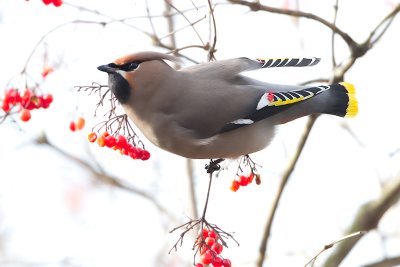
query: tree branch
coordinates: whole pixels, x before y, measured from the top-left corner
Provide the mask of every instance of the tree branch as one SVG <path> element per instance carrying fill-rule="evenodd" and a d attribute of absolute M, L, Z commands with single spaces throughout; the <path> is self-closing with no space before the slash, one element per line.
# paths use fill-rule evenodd
<path fill-rule="evenodd" d="M 381 219 L 388 209 L 400 200 L 400 172 L 393 180 L 385 185 L 379 197 L 361 206 L 353 222 L 346 231 L 346 233 L 351 233 L 357 231 L 368 231 L 376 229 Z M 339 266 L 343 260 L 360 239 L 362 237 L 356 237 L 341 243 L 337 246 L 335 251 L 330 256 L 322 266 L 326 267 Z"/>
<path fill-rule="evenodd" d="M 243 0 L 227 0 L 232 3 L 249 7 L 253 11 L 264 11 L 272 13 L 287 15 L 295 17 L 300 17 L 310 19 L 320 23 L 324 25 L 340 36 L 347 44 L 350 47 L 354 47 L 358 45 L 349 35 L 338 28 L 335 24 L 331 23 L 324 19 L 312 13 L 303 12 L 298 10 L 282 9 L 263 5 L 258 2 L 251 2 Z"/>
<path fill-rule="evenodd" d="M 295 168 L 312 129 L 318 116 L 313 115 L 309 117 L 307 124 L 302 135 L 295 153 L 289 163 L 281 179 L 278 190 L 273 200 L 272 206 L 265 226 L 264 231 L 259 249 L 259 255 L 255 265 L 258 267 L 262 267 L 266 256 L 269 238 L 271 232 L 272 226 L 278 206 L 284 190 L 289 179 L 292 173 Z"/>
<path fill-rule="evenodd" d="M 131 185 L 126 184 L 121 180 L 115 177 L 105 174 L 104 172 L 95 170 L 92 165 L 85 161 L 79 158 L 67 153 L 55 145 L 50 142 L 45 134 L 41 135 L 34 141 L 38 144 L 43 145 L 47 145 L 63 156 L 75 162 L 83 167 L 89 171 L 95 179 L 104 183 L 134 194 L 138 195 L 146 199 L 152 203 L 161 213 L 166 215 L 171 221 L 175 222 L 179 221 L 164 207 L 150 194 Z"/>
<path fill-rule="evenodd" d="M 380 261 L 368 264 L 363 266 L 364 267 L 391 267 L 400 265 L 400 256 L 396 256 L 398 257 L 387 258 Z"/>

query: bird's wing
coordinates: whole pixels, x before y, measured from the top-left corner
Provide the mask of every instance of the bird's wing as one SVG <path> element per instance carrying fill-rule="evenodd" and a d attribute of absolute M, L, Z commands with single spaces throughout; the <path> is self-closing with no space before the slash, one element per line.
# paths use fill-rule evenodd
<path fill-rule="evenodd" d="M 221 134 L 244 126 L 250 125 L 258 121 L 263 120 L 272 116 L 277 115 L 297 105 L 304 105 L 295 109 L 291 109 L 291 112 L 287 113 L 283 122 L 289 121 L 300 117 L 314 113 L 322 113 L 335 115 L 343 117 L 354 117 L 358 111 L 357 102 L 354 95 L 355 94 L 354 87 L 348 83 L 338 83 L 340 84 L 325 85 L 288 91 L 269 91 L 262 95 L 254 111 L 245 117 L 236 120 L 226 124 L 220 131 Z M 323 92 L 330 92 L 322 95 Z"/>
<path fill-rule="evenodd" d="M 207 77 L 218 77 L 222 79 L 229 79 L 234 77 L 241 72 L 254 70 L 263 68 L 282 67 L 299 67 L 312 66 L 317 64 L 320 62 L 320 58 L 312 57 L 314 58 L 274 58 L 276 59 L 268 58 L 259 58 L 254 60 L 244 57 L 240 57 L 242 58 L 237 58 L 203 63 L 188 67 L 182 69 L 181 71 L 194 73 L 198 75 L 203 75 Z"/>

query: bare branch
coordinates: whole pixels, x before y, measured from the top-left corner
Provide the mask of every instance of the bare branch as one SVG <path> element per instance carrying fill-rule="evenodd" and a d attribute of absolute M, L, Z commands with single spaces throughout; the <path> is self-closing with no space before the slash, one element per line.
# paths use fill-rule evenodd
<path fill-rule="evenodd" d="M 299 159 L 308 138 L 318 116 L 310 116 L 299 143 L 295 153 L 289 163 L 281 179 L 278 190 L 273 200 L 272 206 L 267 220 L 259 249 L 259 255 L 255 265 L 258 267 L 262 267 L 267 253 L 268 242 L 276 212 L 281 198 L 286 185 Z"/>
<path fill-rule="evenodd" d="M 361 236 L 367 233 L 368 232 L 363 231 L 359 231 L 345 236 L 328 244 L 324 246 L 322 250 L 321 250 L 312 258 L 306 263 L 304 267 L 306 267 L 309 265 L 312 267 L 314 264 L 317 258 L 324 252 L 329 249 L 334 247 L 337 244 L 348 239 L 356 237 Z"/>
<path fill-rule="evenodd" d="M 378 225 L 381 219 L 389 208 L 399 201 L 400 197 L 400 172 L 393 180 L 385 185 L 382 191 L 380 196 L 376 199 L 369 202 L 363 205 L 359 210 L 354 220 L 350 226 L 345 232 L 350 233 L 357 231 L 363 230 L 364 231 L 369 231 L 375 229 Z M 343 260 L 351 250 L 357 243 L 361 237 L 345 241 L 337 246 L 334 252 L 326 261 L 322 266 L 326 267 L 335 266 L 339 266 Z"/>
<path fill-rule="evenodd" d="M 332 51 L 331 55 L 333 67 L 333 70 L 336 66 L 335 49 L 335 31 L 332 31 L 331 42 L 331 47 Z M 336 0 L 336 2 L 334 6 L 334 16 L 332 24 L 335 25 L 336 25 L 337 18 L 339 6 L 339 0 Z"/>
<path fill-rule="evenodd" d="M 338 28 L 335 24 L 331 23 L 324 19 L 312 13 L 303 12 L 298 10 L 282 9 L 263 5 L 258 2 L 251 2 L 243 0 L 227 0 L 232 3 L 249 7 L 253 11 L 264 11 L 272 13 L 287 15 L 295 17 L 301 17 L 313 20 L 320 23 L 324 25 L 340 36 L 346 42 L 349 47 L 354 47 L 358 45 L 349 35 Z"/>
<path fill-rule="evenodd" d="M 160 37 L 159 39 L 161 40 L 171 36 L 172 35 L 173 35 L 182 30 L 189 27 L 193 27 L 196 24 L 200 22 L 206 18 L 206 16 L 204 16 L 195 21 L 178 29 L 170 30 L 170 32 L 164 36 Z M 173 46 L 175 46 L 174 44 Z"/>
<path fill-rule="evenodd" d="M 210 0 L 208 0 L 209 12 L 210 12 L 212 28 L 213 28 L 213 31 L 210 30 L 210 38 L 211 40 L 211 33 L 213 37 L 213 41 L 210 40 L 211 45 L 209 48 L 208 53 L 208 61 L 215 59 L 215 54 L 214 56 L 217 39 L 217 30 L 215 18 L 214 13 L 214 8 L 212 5 L 212 1 Z"/>
<path fill-rule="evenodd" d="M 170 0 L 165 0 L 165 2 L 178 12 L 188 23 L 190 26 L 191 24 L 191 26 L 198 37 L 200 41 L 203 45 L 205 45 L 203 40 L 201 36 L 194 26 L 194 24 L 189 20 L 187 16 L 176 7 L 172 4 Z"/>
<path fill-rule="evenodd" d="M 384 34 L 391 24 L 398 12 L 399 14 L 400 10 L 400 4 L 396 4 L 398 5 L 387 15 L 385 17 L 375 28 L 370 34 L 366 42 L 371 43 L 371 47 L 373 45 L 380 40 L 380 39 Z M 384 27 L 383 28 L 383 29 L 380 28 Z M 376 33 L 379 32 L 378 34 Z"/>
<path fill-rule="evenodd" d="M 400 256 L 396 256 L 398 257 L 386 258 L 380 261 L 368 264 L 363 266 L 364 267 L 391 267 L 400 265 Z"/>
<path fill-rule="evenodd" d="M 67 153 L 55 145 L 50 142 L 45 134 L 44 134 L 34 141 L 38 144 L 47 145 L 63 156 L 75 162 L 80 165 L 86 169 L 91 173 L 94 178 L 106 184 L 111 185 L 115 187 L 136 195 L 138 195 L 151 202 L 161 213 L 166 215 L 171 221 L 175 222 L 179 221 L 164 207 L 150 194 L 131 185 L 126 184 L 121 180 L 115 177 L 108 175 L 93 168 L 93 166 L 87 162 L 79 158 Z"/>

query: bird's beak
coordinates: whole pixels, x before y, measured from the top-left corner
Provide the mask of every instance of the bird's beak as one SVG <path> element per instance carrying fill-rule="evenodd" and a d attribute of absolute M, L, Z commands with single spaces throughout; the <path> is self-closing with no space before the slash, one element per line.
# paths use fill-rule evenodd
<path fill-rule="evenodd" d="M 111 67 L 108 65 L 102 65 L 97 68 L 97 69 L 104 72 L 108 73 L 112 73 L 115 72 L 115 68 Z"/>

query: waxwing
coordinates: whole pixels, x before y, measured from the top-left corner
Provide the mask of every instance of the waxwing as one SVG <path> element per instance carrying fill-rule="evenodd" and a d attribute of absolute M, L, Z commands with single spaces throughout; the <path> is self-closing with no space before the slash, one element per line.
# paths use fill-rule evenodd
<path fill-rule="evenodd" d="M 269 144 L 275 133 L 275 126 L 311 114 L 330 114 L 343 117 L 354 117 L 358 111 L 354 87 L 346 82 L 312 87 L 271 84 L 244 76 L 242 72 L 264 68 L 281 67 L 300 67 L 316 65 L 320 58 L 249 59 L 244 57 L 204 63 L 176 70 L 166 63 L 166 61 L 178 61 L 177 57 L 157 52 L 140 52 L 122 57 L 107 65 L 98 66 L 98 69 L 108 73 L 108 82 L 111 90 L 121 104 L 128 116 L 151 142 L 164 150 L 189 158 L 234 158 L 261 150 Z"/>

